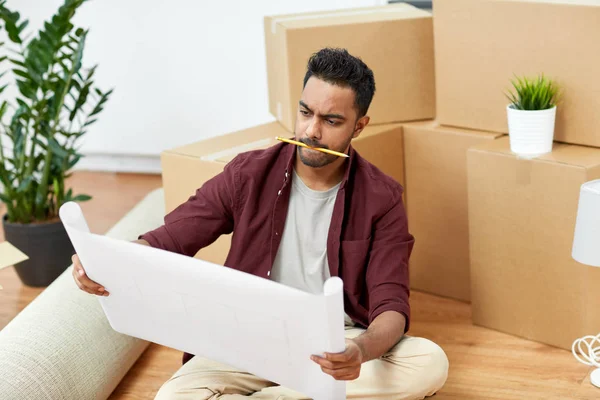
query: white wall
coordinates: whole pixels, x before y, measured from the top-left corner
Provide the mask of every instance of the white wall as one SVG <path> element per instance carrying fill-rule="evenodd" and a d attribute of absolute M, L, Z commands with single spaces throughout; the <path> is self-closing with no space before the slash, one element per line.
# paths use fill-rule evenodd
<path fill-rule="evenodd" d="M 80 168 L 144 172 L 159 172 L 158 156 L 162 150 L 274 120 L 268 111 L 268 101 L 262 16 L 287 13 L 357 7 L 387 3 L 387 0 L 212 0 L 96 0 L 84 4 L 75 18 L 76 25 L 90 28 L 83 66 L 99 63 L 97 82 L 103 90 L 115 86 L 115 91 L 98 121 L 84 138 L 82 151 L 89 156 L 79 163 Z M 37 28 L 55 12 L 63 0 L 8 0 L 8 5 L 30 20 L 29 28 Z"/>

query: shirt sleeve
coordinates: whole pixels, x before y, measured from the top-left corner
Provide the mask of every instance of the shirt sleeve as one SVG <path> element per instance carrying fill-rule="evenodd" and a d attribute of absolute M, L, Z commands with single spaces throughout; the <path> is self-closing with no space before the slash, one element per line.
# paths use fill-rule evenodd
<path fill-rule="evenodd" d="M 369 324 L 379 315 L 386 311 L 395 311 L 404 315 L 406 319 L 405 332 L 409 329 L 410 321 L 408 261 L 414 245 L 414 238 L 409 232 L 405 209 L 402 199 L 402 192 L 400 188 L 394 193 L 391 208 L 375 223 L 372 248 L 366 275 L 366 282 L 369 295 Z"/>
<path fill-rule="evenodd" d="M 237 203 L 236 190 L 239 177 L 238 161 L 237 157 L 225 166 L 224 171 L 209 180 L 192 196 L 184 203 L 165 216 L 163 226 L 139 236 L 139 239 L 144 239 L 153 247 L 193 257 L 201 249 L 211 244 L 221 235 L 232 233 L 234 224 L 234 215 Z"/>

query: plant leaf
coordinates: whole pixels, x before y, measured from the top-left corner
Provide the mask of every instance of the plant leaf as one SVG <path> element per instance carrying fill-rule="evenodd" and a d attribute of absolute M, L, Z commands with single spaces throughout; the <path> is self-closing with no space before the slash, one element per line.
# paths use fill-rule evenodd
<path fill-rule="evenodd" d="M 511 82 L 515 90 L 516 94 L 510 92 L 507 96 L 516 109 L 529 110 L 541 110 L 553 107 L 556 100 L 556 83 L 542 74 L 535 78 L 523 76 L 523 77 L 516 76 Z"/>
<path fill-rule="evenodd" d="M 28 190 L 31 183 L 33 180 L 33 176 L 28 176 L 24 178 L 19 185 L 16 190 L 17 193 L 23 193 Z"/>
<path fill-rule="evenodd" d="M 91 196 L 83 194 L 81 194 L 72 198 L 71 201 L 79 202 L 83 202 L 91 200 L 92 198 Z"/>
<path fill-rule="evenodd" d="M 28 26 L 29 22 L 28 20 L 24 20 L 17 28 L 19 33 L 20 33 Z"/>
<path fill-rule="evenodd" d="M 27 68 L 26 64 L 22 61 L 18 60 L 14 58 L 9 58 L 9 61 L 16 65 L 21 67 L 23 68 Z"/>
<path fill-rule="evenodd" d="M 29 80 L 32 80 L 31 76 L 25 71 L 17 69 L 13 69 L 13 73 L 15 73 L 15 75 L 25 78 Z"/>
<path fill-rule="evenodd" d="M 91 120 L 86 122 L 83 126 L 84 127 L 89 126 L 96 122 L 97 120 L 98 119 L 93 119 Z"/>
<path fill-rule="evenodd" d="M 68 157 L 68 152 L 67 152 L 53 137 L 49 138 L 48 143 L 50 150 L 57 156 L 61 158 L 65 158 Z"/>
<path fill-rule="evenodd" d="M 73 168 L 79 161 L 82 158 L 80 157 L 82 156 L 78 155 L 69 161 L 67 170 L 69 170 Z"/>
<path fill-rule="evenodd" d="M 25 21 L 19 25 L 20 14 L 17 12 L 11 12 L 5 7 L 4 2 L 0 4 L 0 17 L 4 22 L 4 27 L 8 34 L 10 40 L 14 43 L 21 44 L 22 40 L 20 34 L 19 26 L 27 26 Z"/>

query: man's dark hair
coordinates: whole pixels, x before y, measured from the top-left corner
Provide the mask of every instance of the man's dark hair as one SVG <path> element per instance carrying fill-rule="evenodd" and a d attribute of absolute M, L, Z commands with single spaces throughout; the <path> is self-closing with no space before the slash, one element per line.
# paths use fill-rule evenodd
<path fill-rule="evenodd" d="M 355 102 L 358 110 L 359 118 L 366 115 L 375 92 L 375 84 L 374 75 L 371 69 L 359 58 L 350 55 L 346 49 L 334 48 L 324 48 L 311 56 L 308 62 L 307 71 L 304 80 L 303 87 L 305 87 L 310 77 L 315 76 L 315 77 L 331 84 L 343 87 L 350 87 L 355 93 Z"/>

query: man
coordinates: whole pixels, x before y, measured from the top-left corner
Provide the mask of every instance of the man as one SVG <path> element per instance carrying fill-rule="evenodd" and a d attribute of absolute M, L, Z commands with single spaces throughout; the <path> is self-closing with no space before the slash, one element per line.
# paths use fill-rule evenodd
<path fill-rule="evenodd" d="M 223 235 L 233 232 L 231 249 L 224 265 L 313 293 L 321 292 L 326 278 L 337 275 L 343 279 L 347 345 L 343 353 L 312 357 L 324 372 L 339 380 L 346 380 L 348 398 L 419 399 L 432 395 L 444 385 L 448 370 L 448 360 L 439 346 L 426 339 L 404 336 L 409 327 L 408 261 L 415 240 L 409 232 L 402 199 L 403 187 L 356 153 L 351 145 L 352 139 L 358 137 L 369 122 L 367 112 L 375 91 L 374 73 L 361 61 L 344 50 L 327 48 L 310 57 L 299 104 L 294 138 L 313 148 L 324 148 L 347 154 L 346 158 L 282 142 L 267 149 L 242 153 L 228 164 L 222 173 L 207 182 L 185 203 L 166 216 L 164 226 L 140 236 L 139 243 L 191 256 Z M 292 399 L 305 398 L 300 394 L 245 372 L 201 357 L 184 354 L 184 366 L 158 392 L 157 399 L 230 399 L 247 396 L 257 399 Z M 74 276 L 79 287 L 91 293 L 109 295 L 97 284 L 89 280 L 75 255 Z"/>

